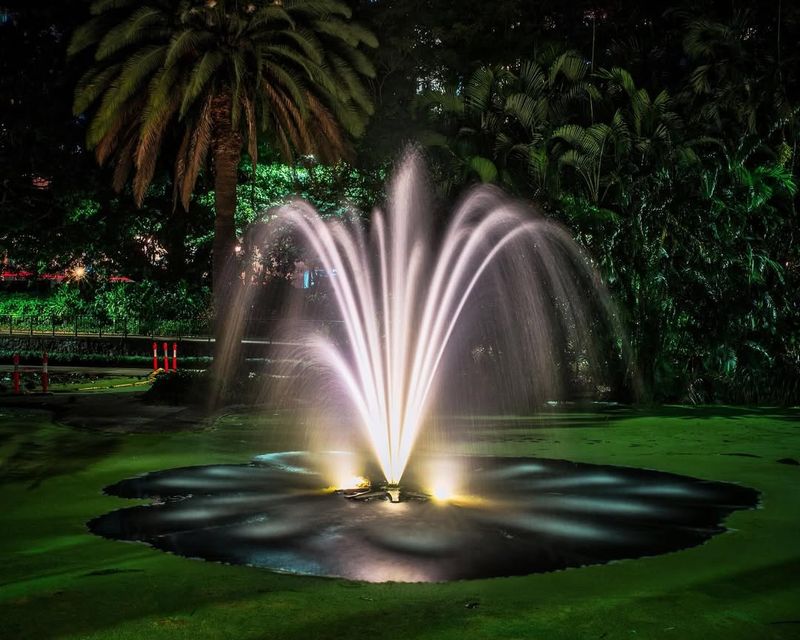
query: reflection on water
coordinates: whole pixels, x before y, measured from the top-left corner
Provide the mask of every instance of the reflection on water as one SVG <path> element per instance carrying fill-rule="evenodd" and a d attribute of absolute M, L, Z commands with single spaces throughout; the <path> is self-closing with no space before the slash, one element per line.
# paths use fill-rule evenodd
<path fill-rule="evenodd" d="M 324 454 L 288 452 L 261 456 L 251 465 L 221 465 L 167 470 L 123 481 L 106 489 L 108 493 L 129 498 L 152 498 L 155 504 L 118 510 L 90 522 L 91 531 L 109 538 L 136 540 L 185 556 L 262 567 L 277 571 L 375 581 L 439 581 L 534 573 L 664 553 L 700 544 L 724 529 L 722 522 L 734 510 L 754 508 L 759 494 L 752 489 L 652 471 L 537 459 L 457 458 L 465 483 L 452 503 L 411 500 L 394 505 L 381 498 L 363 501 L 349 500 L 339 493 L 325 492 L 323 476 L 313 470 L 324 468 Z M 410 489 L 423 484 L 411 468 L 407 476 Z"/>

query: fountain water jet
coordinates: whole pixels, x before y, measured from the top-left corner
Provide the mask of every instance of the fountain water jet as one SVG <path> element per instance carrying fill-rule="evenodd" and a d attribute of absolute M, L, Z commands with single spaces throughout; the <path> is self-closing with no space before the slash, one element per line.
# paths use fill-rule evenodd
<path fill-rule="evenodd" d="M 557 379 L 566 367 L 564 353 L 571 349 L 574 358 L 595 356 L 592 332 L 614 324 L 604 289 L 566 230 L 488 187 L 475 190 L 463 201 L 442 233 L 432 230 L 420 158 L 411 151 L 400 166 L 390 192 L 388 214 L 375 210 L 368 234 L 359 222 L 325 220 L 307 203 L 299 200 L 279 209 L 271 225 L 252 231 L 245 245 L 261 248 L 274 241 L 276 228 L 290 228 L 305 248 L 304 259 L 325 277 L 342 330 L 338 337 L 319 333 L 287 341 L 298 344 L 291 362 L 316 365 L 303 371 L 303 378 L 313 378 L 317 390 L 319 374 L 342 390 L 356 412 L 371 449 L 390 488 L 399 485 L 427 415 L 449 351 L 469 351 L 470 343 L 452 344 L 469 324 L 486 328 L 480 305 L 495 317 L 493 348 L 502 353 L 503 365 L 519 379 L 509 386 L 537 387 L 541 395 L 556 393 Z M 246 310 L 253 304 L 240 300 L 235 305 Z"/>

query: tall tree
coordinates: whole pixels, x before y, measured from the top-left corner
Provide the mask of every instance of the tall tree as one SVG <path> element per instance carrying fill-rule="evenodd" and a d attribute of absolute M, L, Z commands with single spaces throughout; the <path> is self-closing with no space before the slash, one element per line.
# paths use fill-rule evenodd
<path fill-rule="evenodd" d="M 549 66 L 537 58 L 510 65 L 478 68 L 464 85 L 422 95 L 417 101 L 435 128 L 427 139 L 440 170 L 455 190 L 466 181 L 496 182 L 517 195 L 538 200 L 550 215 L 566 220 L 599 268 L 616 297 L 646 392 L 663 399 L 766 398 L 787 402 L 797 397 L 797 387 L 780 381 L 799 372 L 796 292 L 791 285 L 798 252 L 792 233 L 797 189 L 793 168 L 798 128 L 790 91 L 770 69 L 771 55 L 723 53 L 736 43 L 727 26 L 698 21 L 691 27 L 688 45 L 721 34 L 724 42 L 688 53 L 698 67 L 684 69 L 685 90 L 672 93 L 663 88 L 641 86 L 625 68 L 600 68 L 589 74 L 587 58 L 569 52 Z M 764 33 L 752 27 L 753 38 Z"/>
<path fill-rule="evenodd" d="M 588 87 L 588 65 L 580 54 L 572 50 L 563 51 L 558 47 L 545 47 L 532 59 L 522 61 L 514 66 L 502 65 L 478 68 L 462 86 L 453 86 L 440 91 L 430 91 L 420 94 L 415 101 L 415 112 L 430 127 L 421 134 L 422 141 L 434 151 L 435 159 L 448 168 L 440 180 L 449 191 L 457 191 L 463 183 L 476 179 L 482 182 L 496 182 L 513 193 L 539 198 L 546 183 L 558 177 L 548 164 L 545 143 L 551 138 L 554 128 L 566 120 L 569 114 L 579 108 L 578 102 L 584 100 Z"/>
<path fill-rule="evenodd" d="M 348 134 L 359 136 L 373 107 L 362 80 L 375 74 L 363 48 L 378 45 L 372 33 L 352 22 L 350 8 L 337 0 L 97 0 L 91 4 L 92 18 L 74 33 L 68 52 L 71 57 L 90 50 L 95 58 L 76 88 L 74 108 L 76 115 L 93 109 L 86 139 L 100 163 L 114 162 L 114 187 L 120 191 L 132 175 L 133 194 L 138 205 L 144 201 L 162 151 L 174 152 L 174 201 L 187 209 L 197 180 L 210 155 L 215 195 L 215 223 L 213 249 L 213 285 L 216 314 L 222 313 L 230 276 L 224 275 L 236 242 L 234 220 L 239 164 L 245 152 L 255 166 L 260 139 L 278 149 L 288 160 L 294 154 L 314 154 L 324 161 L 334 161 L 349 154 Z"/>

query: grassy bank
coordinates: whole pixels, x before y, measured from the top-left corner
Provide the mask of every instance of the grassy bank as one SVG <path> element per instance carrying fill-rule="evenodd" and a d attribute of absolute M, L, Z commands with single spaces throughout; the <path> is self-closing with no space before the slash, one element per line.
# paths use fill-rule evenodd
<path fill-rule="evenodd" d="M 777 461 L 800 456 L 800 410 L 667 408 L 650 413 L 565 414 L 560 420 L 490 419 L 472 424 L 487 452 L 502 455 L 527 455 L 650 468 L 747 485 L 763 492 L 762 508 L 733 514 L 727 524 L 733 530 L 697 548 L 666 555 L 519 578 L 439 584 L 368 584 L 276 574 L 261 570 L 194 561 L 162 553 L 141 545 L 104 540 L 86 533 L 85 522 L 94 516 L 133 503 L 101 494 L 103 486 L 144 471 L 195 464 L 248 461 L 254 454 L 295 446 L 298 426 L 290 417 L 237 415 L 223 417 L 213 429 L 194 433 L 117 435 L 75 430 L 53 424 L 47 414 L 0 411 L 0 460 L 3 567 L 0 588 L 0 635 L 10 638 L 427 638 L 797 638 L 800 633 L 800 541 L 799 467 Z"/>

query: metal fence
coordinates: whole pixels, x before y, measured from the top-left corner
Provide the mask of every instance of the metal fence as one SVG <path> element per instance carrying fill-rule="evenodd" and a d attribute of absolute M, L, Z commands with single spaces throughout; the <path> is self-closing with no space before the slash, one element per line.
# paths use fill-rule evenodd
<path fill-rule="evenodd" d="M 111 319 L 82 314 L 64 315 L 7 315 L 0 315 L 0 334 L 7 336 L 32 336 L 41 335 L 83 337 L 101 337 L 105 336 L 126 337 L 130 336 L 163 337 L 207 337 L 211 335 L 210 327 L 207 319 L 203 318 L 184 320 L 167 320 L 142 317 L 127 317 Z"/>

